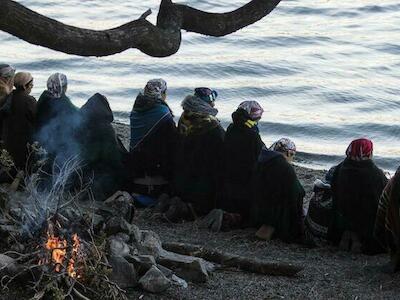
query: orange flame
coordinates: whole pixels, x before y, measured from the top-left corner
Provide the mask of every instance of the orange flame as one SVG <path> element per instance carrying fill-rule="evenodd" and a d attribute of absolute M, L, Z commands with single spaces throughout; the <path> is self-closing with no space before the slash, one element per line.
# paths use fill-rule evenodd
<path fill-rule="evenodd" d="M 66 240 L 53 235 L 48 232 L 47 234 L 48 238 L 45 247 L 47 250 L 51 251 L 51 261 L 55 266 L 55 271 L 60 272 L 64 268 L 63 264 L 67 254 L 67 248 L 68 244 Z M 81 277 L 77 274 L 77 272 L 75 265 L 78 256 L 81 243 L 79 238 L 77 234 L 73 234 L 72 239 L 72 247 L 70 251 L 70 257 L 67 264 L 66 269 L 68 275 L 73 278 L 77 278 Z M 48 261 L 44 260 L 40 260 L 38 264 L 49 263 Z"/>

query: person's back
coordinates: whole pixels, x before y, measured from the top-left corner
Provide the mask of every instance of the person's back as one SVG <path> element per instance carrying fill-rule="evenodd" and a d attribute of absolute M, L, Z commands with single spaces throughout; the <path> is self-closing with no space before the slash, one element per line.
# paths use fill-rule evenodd
<path fill-rule="evenodd" d="M 36 101 L 33 97 L 29 95 L 33 85 L 33 77 L 28 73 L 17 73 L 14 82 L 16 88 L 13 92 L 9 100 L 10 104 L 3 120 L 3 133 L 2 138 L 4 142 L 4 147 L 10 154 L 12 156 L 16 166 L 19 169 L 25 170 L 27 166 L 26 161 L 28 153 L 28 143 L 31 144 L 33 140 L 35 122 L 36 106 Z"/>
<path fill-rule="evenodd" d="M 57 163 L 62 165 L 65 160 L 77 155 L 75 131 L 80 122 L 79 117 L 78 110 L 66 95 L 67 85 L 67 79 L 65 75 L 59 73 L 55 73 L 49 77 L 47 84 L 47 88 L 40 97 L 37 104 L 36 127 L 35 137 L 46 150 L 53 159 L 57 158 Z"/>
<path fill-rule="evenodd" d="M 10 66 L 11 65 L 0 63 L 0 146 L 2 147 L 3 121 L 5 117 L 5 115 L 9 109 L 7 107 L 7 103 L 10 99 L 9 100 L 13 87 L 13 85 L 15 73 L 15 69 Z"/>
<path fill-rule="evenodd" d="M 169 182 L 171 178 L 176 137 L 176 127 L 172 113 L 166 102 L 166 98 L 167 86 L 165 81 L 161 79 L 153 79 L 147 83 L 143 93 L 139 93 L 135 101 L 130 117 L 131 136 L 130 147 L 130 165 L 131 176 L 134 184 L 133 189 L 135 192 L 157 196 L 162 192 L 169 192 Z"/>
<path fill-rule="evenodd" d="M 352 142 L 346 151 L 347 157 L 335 170 L 332 180 L 332 192 L 334 216 L 333 224 L 329 227 L 328 234 L 329 238 L 335 243 L 341 242 L 341 247 L 344 251 L 350 248 L 356 252 L 362 251 L 366 253 L 375 253 L 381 250 L 372 236 L 379 198 L 387 182 L 387 179 L 382 171 L 373 163 L 372 156 L 373 146 L 372 142 L 366 139 L 360 139 Z M 350 237 L 354 232 L 355 236 Z"/>
<path fill-rule="evenodd" d="M 278 142 L 271 147 L 273 150 L 263 149 L 260 155 L 255 174 L 253 191 L 254 195 L 251 216 L 251 222 L 258 227 L 261 226 L 256 235 L 258 238 L 267 240 L 276 237 L 288 242 L 301 242 L 303 237 L 303 200 L 305 192 L 298 179 L 293 166 L 289 163 L 291 154 L 293 156 L 296 150 L 294 145 L 289 139 L 282 139 L 279 141 L 289 141 L 280 148 L 275 146 Z"/>
<path fill-rule="evenodd" d="M 186 97 L 182 104 L 184 111 L 179 121 L 178 128 L 179 135 L 177 145 L 175 164 L 174 180 L 176 193 L 181 197 L 184 202 L 192 203 L 195 210 L 200 215 L 208 213 L 211 209 L 215 208 L 217 195 L 221 184 L 222 162 L 224 131 L 216 117 L 217 111 L 212 104 L 203 100 L 197 95 Z"/>
<path fill-rule="evenodd" d="M 93 182 L 92 189 L 97 200 L 103 200 L 110 196 L 119 189 L 124 182 L 125 176 L 122 164 L 124 150 L 118 141 L 114 130 L 112 126 L 113 114 L 107 100 L 103 95 L 96 93 L 81 107 L 80 112 L 81 122 L 79 132 L 80 157 L 83 162 L 85 174 L 89 176 L 93 175 Z"/>
<path fill-rule="evenodd" d="M 241 214 L 244 219 L 248 218 L 249 202 L 251 195 L 251 183 L 253 178 L 253 174 L 263 143 L 258 131 L 257 123 L 261 116 L 263 111 L 260 105 L 254 101 L 245 101 L 239 105 L 239 107 L 232 115 L 233 123 L 228 126 L 225 136 L 224 143 L 224 169 L 223 173 L 224 181 L 224 192 L 218 207 L 228 212 Z"/>

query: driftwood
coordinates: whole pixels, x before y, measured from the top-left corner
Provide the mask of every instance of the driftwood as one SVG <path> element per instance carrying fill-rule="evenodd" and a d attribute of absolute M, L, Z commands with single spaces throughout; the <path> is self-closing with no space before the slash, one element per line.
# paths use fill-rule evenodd
<path fill-rule="evenodd" d="M 181 43 L 181 30 L 212 36 L 222 36 L 227 35 L 256 22 L 266 16 L 279 4 L 280 0 L 254 0 L 231 12 L 223 13 L 209 13 L 184 5 L 174 3 L 170 0 L 161 0 L 156 26 L 145 19 L 152 13 L 150 9 L 138 19 L 115 28 L 99 31 L 70 26 L 37 13 L 14 1 L 8 0 L 0 0 L 0 30 L 7 32 L 30 43 L 66 53 L 82 56 L 105 56 L 115 54 L 131 48 L 136 48 L 146 54 L 155 57 L 166 57 L 177 52 Z"/>
<path fill-rule="evenodd" d="M 170 242 L 172 243 L 163 243 L 163 248 L 169 251 L 181 254 L 199 257 L 212 262 L 220 264 L 225 267 L 232 267 L 237 268 L 243 271 L 267 275 L 282 276 L 294 276 L 302 270 L 302 267 L 290 264 L 274 263 L 270 263 L 259 259 L 243 257 L 241 256 L 215 250 L 191 244 Z"/>

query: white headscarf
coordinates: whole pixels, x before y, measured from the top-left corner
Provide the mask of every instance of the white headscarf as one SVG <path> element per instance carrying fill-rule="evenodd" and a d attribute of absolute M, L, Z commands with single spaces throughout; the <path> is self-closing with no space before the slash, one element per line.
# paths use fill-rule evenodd
<path fill-rule="evenodd" d="M 58 98 L 59 98 L 64 94 L 65 94 L 67 87 L 67 76 L 61 73 L 55 73 L 48 78 L 47 85 L 47 89 L 53 97 Z"/>

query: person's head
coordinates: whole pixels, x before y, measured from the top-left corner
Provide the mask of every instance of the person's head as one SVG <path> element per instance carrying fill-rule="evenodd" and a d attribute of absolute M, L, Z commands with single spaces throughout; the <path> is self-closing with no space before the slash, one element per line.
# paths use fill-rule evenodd
<path fill-rule="evenodd" d="M 261 118 L 264 111 L 260 104 L 256 101 L 243 101 L 238 107 L 238 109 L 242 109 L 247 112 L 248 115 L 251 120 L 254 121 L 258 122 Z"/>
<path fill-rule="evenodd" d="M 13 68 L 9 65 L 0 63 L 0 82 L 4 84 L 7 89 L 7 93 L 11 93 L 14 83 L 15 69 Z"/>
<path fill-rule="evenodd" d="M 195 96 L 201 99 L 207 103 L 212 107 L 216 106 L 215 105 L 216 97 L 217 99 L 218 93 L 214 90 L 209 89 L 211 88 L 203 87 L 198 87 L 200 88 L 195 88 L 194 93 Z"/>
<path fill-rule="evenodd" d="M 290 164 L 293 160 L 295 156 L 296 152 L 296 146 L 294 142 L 287 138 L 281 138 L 281 139 L 272 144 L 270 148 L 271 149 L 280 153 L 284 156 Z"/>
<path fill-rule="evenodd" d="M 51 75 L 48 79 L 47 84 L 47 89 L 52 96 L 56 98 L 59 98 L 65 94 L 67 90 L 67 87 L 68 83 L 66 75 L 65 75 L 61 73 L 56 73 Z"/>
<path fill-rule="evenodd" d="M 17 90 L 23 91 L 27 94 L 29 95 L 30 94 L 33 87 L 33 78 L 31 74 L 27 72 L 19 72 L 15 75 L 14 80 L 14 85 Z"/>
<path fill-rule="evenodd" d="M 158 78 L 160 79 L 153 79 L 148 81 L 144 89 L 144 95 L 150 97 L 157 98 L 163 101 L 166 101 L 167 93 L 167 83 L 164 79 Z"/>
<path fill-rule="evenodd" d="M 346 156 L 350 159 L 357 161 L 367 160 L 372 159 L 373 153 L 373 143 L 371 140 L 364 138 L 360 138 L 362 139 L 357 139 L 352 141 L 348 147 L 346 151 Z"/>

